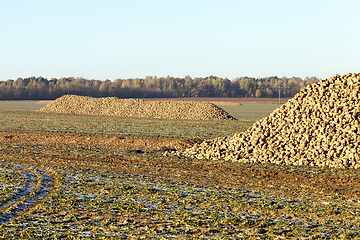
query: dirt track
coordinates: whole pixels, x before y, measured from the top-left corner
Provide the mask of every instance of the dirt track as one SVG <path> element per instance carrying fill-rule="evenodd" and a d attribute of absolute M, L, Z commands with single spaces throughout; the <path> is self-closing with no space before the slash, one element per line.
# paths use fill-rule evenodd
<path fill-rule="evenodd" d="M 360 195 L 360 179 L 352 177 L 328 176 L 325 171 L 319 170 L 319 174 L 289 172 L 280 170 L 265 169 L 260 166 L 235 166 L 200 160 L 190 160 L 183 158 L 171 158 L 163 156 L 164 151 L 185 149 L 201 140 L 198 139 L 154 138 L 149 137 L 145 138 L 85 134 L 65 133 L 0 131 L 0 146 L 11 146 L 1 150 L 0 155 L 13 155 L 13 161 L 23 162 L 26 157 L 32 158 L 34 163 L 41 161 L 50 164 L 61 164 L 101 168 L 158 176 L 177 179 L 184 179 L 198 184 L 215 183 L 222 186 L 229 187 L 274 188 L 289 191 L 296 189 L 310 190 L 322 194 L 332 193 L 347 196 Z M 99 151 L 120 152 L 121 154 L 113 154 L 106 158 L 89 157 L 79 152 L 85 149 L 94 149 Z"/>

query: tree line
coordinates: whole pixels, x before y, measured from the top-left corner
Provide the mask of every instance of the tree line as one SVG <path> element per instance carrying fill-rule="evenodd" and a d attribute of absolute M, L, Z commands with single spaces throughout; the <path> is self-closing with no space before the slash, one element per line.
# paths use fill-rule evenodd
<path fill-rule="evenodd" d="M 310 84 L 317 82 L 319 79 L 315 77 L 307 77 L 304 79 L 297 77 L 293 77 L 289 78 L 285 77 L 280 78 L 276 76 L 260 78 L 248 77 L 239 77 L 232 80 L 215 76 L 211 76 L 203 78 L 199 77 L 193 78 L 186 76 L 183 78 L 169 76 L 165 77 L 148 76 L 144 78 L 107 80 L 103 81 L 99 80 L 69 77 L 48 79 L 40 76 L 40 77 L 19 78 L 15 80 L 10 79 L 5 81 L 0 81 L 0 100 L 52 100 L 66 94 L 71 94 L 95 97 L 105 97 L 114 96 L 120 98 L 165 98 L 188 97 L 247 97 L 266 98 L 277 97 L 280 89 L 281 97 L 292 97 L 303 88 Z"/>

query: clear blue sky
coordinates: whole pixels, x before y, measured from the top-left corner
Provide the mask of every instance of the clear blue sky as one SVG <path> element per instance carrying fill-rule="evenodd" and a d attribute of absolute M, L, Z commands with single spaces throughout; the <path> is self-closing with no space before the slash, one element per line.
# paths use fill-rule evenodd
<path fill-rule="evenodd" d="M 54 77 L 80 77 L 103 80 L 107 79 L 144 77 L 148 75 L 183 77 L 187 75 L 194 77 L 204 77 L 212 75 L 231 79 L 242 76 L 264 77 L 271 76 L 301 77 L 314 76 L 325 78 L 338 74 L 345 74 L 349 72 L 360 72 L 360 0 L 354 0 L 181 0 L 98 0 L 0 0 L 0 80 L 15 79 L 19 77 L 42 76 L 49 78 Z"/>

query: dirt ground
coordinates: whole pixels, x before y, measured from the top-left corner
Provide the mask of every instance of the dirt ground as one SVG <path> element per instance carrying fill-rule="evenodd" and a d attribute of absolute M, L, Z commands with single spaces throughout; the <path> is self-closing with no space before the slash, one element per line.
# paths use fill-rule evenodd
<path fill-rule="evenodd" d="M 279 98 L 226 98 L 200 97 L 189 97 L 187 98 L 142 98 L 142 100 L 147 101 L 169 100 L 186 101 L 199 101 L 218 102 L 229 102 L 250 103 L 277 103 L 279 102 Z M 291 98 L 281 98 L 282 103 L 286 102 Z"/>
<path fill-rule="evenodd" d="M 248 186 L 261 188 L 265 186 L 273 186 L 280 189 L 310 189 L 316 192 L 325 194 L 333 193 L 345 196 L 360 195 L 360 179 L 353 177 L 329 176 L 325 174 L 314 174 L 290 172 L 278 170 L 265 170 L 255 167 L 233 167 L 202 160 L 191 160 L 183 158 L 175 158 L 164 161 L 164 151 L 183 150 L 202 140 L 198 139 L 156 138 L 148 137 L 110 136 L 98 134 L 87 134 L 46 132 L 0 131 L 0 146 L 13 146 L 8 149 L 1 149 L 0 154 L 8 155 L 12 153 L 17 156 L 18 161 L 21 161 L 21 156 L 33 156 L 34 160 L 48 161 L 52 164 L 69 164 L 81 166 L 110 168 L 108 164 L 102 165 L 98 163 L 111 163 L 111 169 L 171 178 L 179 178 L 198 183 L 211 181 L 219 185 L 231 187 L 240 187 Z M 90 157 L 75 153 L 83 149 L 94 149 L 112 152 L 119 150 L 122 154 L 105 158 Z M 64 148 L 71 152 L 72 154 L 64 153 Z"/>

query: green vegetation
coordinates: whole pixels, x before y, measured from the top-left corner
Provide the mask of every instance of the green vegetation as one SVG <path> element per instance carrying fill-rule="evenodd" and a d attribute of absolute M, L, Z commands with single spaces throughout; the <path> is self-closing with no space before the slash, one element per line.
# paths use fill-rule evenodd
<path fill-rule="evenodd" d="M 4 110 L 8 109 L 11 110 L 30 110 L 28 111 L 38 110 L 48 104 L 46 103 L 48 102 L 42 102 L 29 100 L 27 101 L 17 100 L 15 101 L 0 101 L 0 109 Z"/>
<path fill-rule="evenodd" d="M 262 103 L 242 103 L 242 106 L 221 106 L 224 110 L 237 119 L 246 120 L 251 120 L 256 121 L 261 119 L 270 115 L 270 113 L 281 106 L 280 104 Z"/>
<path fill-rule="evenodd" d="M 0 110 L 0 129 L 4 130 L 29 131 L 47 131 L 56 132 L 79 133 L 98 133 L 110 135 L 124 135 L 158 137 L 171 137 L 184 138 L 189 137 L 207 139 L 223 136 L 228 136 L 245 130 L 252 125 L 252 122 L 246 121 L 233 121 L 209 120 L 205 121 L 193 120 L 177 120 L 155 119 L 141 119 L 123 118 L 109 117 L 87 116 L 63 115 L 45 114 L 43 113 L 20 111 Z"/>
<path fill-rule="evenodd" d="M 7 163 L 8 162 L 1 162 L 0 165 L 0 179 L 1 183 L 0 188 L 0 204 L 4 203 L 13 197 L 17 192 L 19 188 L 25 184 L 25 177 L 23 169 L 16 165 Z"/>
<path fill-rule="evenodd" d="M 249 176 L 242 181 L 244 170 L 298 174 L 309 176 L 309 185 L 315 176 L 334 178 L 338 177 L 357 178 L 360 170 L 350 169 L 332 169 L 304 166 L 290 166 L 267 164 L 246 165 L 240 163 L 179 158 L 158 152 L 133 152 L 115 148 L 108 148 L 100 142 L 95 145 L 53 143 L 19 140 L 11 141 L 16 134 L 37 132 L 44 133 L 68 132 L 101 135 L 112 135 L 159 136 L 185 138 L 191 137 L 208 138 L 231 135 L 245 130 L 252 125 L 252 121 L 208 121 L 141 119 L 124 119 L 112 117 L 79 116 L 46 114 L 28 111 L 0 110 L 0 139 L 0 239 L 7 239 L 220 239 L 360 239 L 360 223 L 359 196 L 355 194 L 342 194 L 341 189 L 329 190 L 311 187 L 304 182 L 295 187 L 289 183 L 278 185 L 265 178 L 260 182 L 259 175 Z M 263 104 L 254 112 L 268 111 L 274 104 Z M 250 105 L 248 111 L 247 118 L 251 119 Z M 222 168 L 230 170 L 221 174 Z M 219 169 L 216 173 L 210 172 Z"/>
<path fill-rule="evenodd" d="M 327 239 L 354 238 L 358 236 L 358 231 L 360 212 L 358 208 L 344 203 L 338 204 L 330 198 L 325 202 L 314 199 L 302 199 L 282 195 L 278 192 L 258 191 L 223 187 L 214 185 L 195 185 L 184 182 L 163 178 L 87 168 L 78 168 L 62 166 L 55 169 L 62 176 L 59 187 L 39 205 L 26 215 L 0 227 L 0 237 L 5 238 L 13 237 L 26 238 L 67 238 L 72 239 L 87 238 L 106 239 L 110 238 L 121 239 L 135 239 L 141 236 L 158 239 L 164 238 L 169 239 L 179 236 L 187 238 L 193 237 L 203 239 L 247 239 L 254 235 L 262 239 L 279 238 L 323 238 Z"/>
<path fill-rule="evenodd" d="M 263 78 L 243 77 L 236 78 L 232 80 L 213 76 L 202 78 L 192 78 L 188 76 L 183 78 L 147 76 L 146 78 L 142 79 L 137 78 L 133 79 L 117 79 L 113 82 L 109 80 L 102 81 L 98 80 L 89 80 L 81 78 L 67 78 L 53 79 L 49 80 L 42 77 L 19 78 L 15 80 L 0 81 L 0 100 L 32 100 L 55 99 L 66 94 L 81 95 L 95 97 L 103 97 L 114 96 L 120 98 L 156 98 L 187 97 L 277 97 L 280 88 L 282 97 L 292 97 L 304 87 L 319 80 L 315 77 L 302 79 L 297 77 L 288 78 L 268 77 Z"/>

